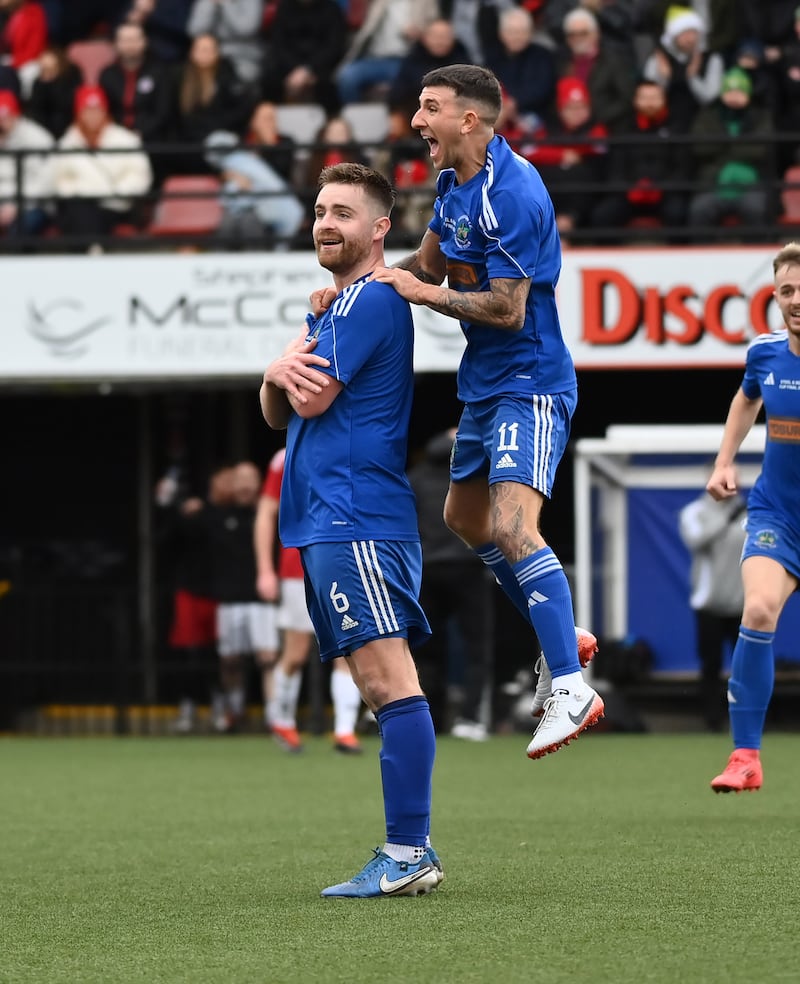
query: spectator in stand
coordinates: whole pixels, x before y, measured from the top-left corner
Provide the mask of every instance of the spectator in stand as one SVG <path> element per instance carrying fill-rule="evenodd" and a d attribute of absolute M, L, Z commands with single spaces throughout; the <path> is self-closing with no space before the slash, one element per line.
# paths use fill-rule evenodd
<path fill-rule="evenodd" d="M 260 78 L 262 69 L 262 52 L 261 31 L 263 16 L 264 0 L 194 0 L 187 25 L 187 31 L 191 38 L 203 34 L 212 34 L 218 39 L 221 54 L 233 64 L 242 80 L 250 85 L 255 86 Z"/>
<path fill-rule="evenodd" d="M 16 157 L 10 155 L 0 154 L 0 229 L 8 235 L 37 235 L 50 223 L 51 201 L 54 189 L 51 151 L 55 142 L 52 135 L 37 123 L 23 116 L 16 96 L 11 91 L 0 91 L 0 151 L 40 151 L 26 154 L 22 162 L 22 188 L 23 201 L 21 209 L 17 200 L 19 189 Z"/>
<path fill-rule="evenodd" d="M 773 66 L 775 85 L 775 106 L 773 122 L 778 130 L 796 133 L 800 132 L 800 6 L 795 13 L 792 38 L 779 49 L 780 53 Z M 798 146 L 794 144 L 779 144 L 778 149 L 779 168 L 782 173 L 788 167 L 798 162 Z"/>
<path fill-rule="evenodd" d="M 412 43 L 418 39 L 423 28 L 437 16 L 437 0 L 368 0 L 364 21 L 353 37 L 336 74 L 341 105 L 357 102 L 377 86 L 388 88 L 396 76 L 403 58 L 409 51 Z"/>
<path fill-rule="evenodd" d="M 314 149 L 310 156 L 303 187 L 312 191 L 312 199 L 316 197 L 318 177 L 325 167 L 347 162 L 366 164 L 360 146 L 355 139 L 350 123 L 339 115 L 326 121 L 314 138 Z"/>
<path fill-rule="evenodd" d="M 410 121 L 418 106 L 421 79 L 428 72 L 441 67 L 468 62 L 469 56 L 463 44 L 457 40 L 452 25 L 448 20 L 441 18 L 430 23 L 402 61 L 400 68 L 390 89 L 387 99 L 390 112 L 390 139 L 396 141 L 412 139 L 418 144 L 419 138 L 411 128 Z"/>
<path fill-rule="evenodd" d="M 170 64 L 180 64 L 188 56 L 190 41 L 187 30 L 188 19 L 194 0 L 129 0 L 130 5 L 124 18 L 127 23 L 135 24 L 143 27 L 148 39 L 148 49 L 151 55 L 161 63 Z"/>
<path fill-rule="evenodd" d="M 333 76 L 345 53 L 347 34 L 347 23 L 342 9 L 336 0 L 281 0 L 270 29 L 269 44 L 265 55 L 262 94 L 264 99 L 277 103 L 317 103 L 323 106 L 329 116 L 339 112 L 339 95 Z"/>
<path fill-rule="evenodd" d="M 194 38 L 188 58 L 180 70 L 178 81 L 178 102 L 177 131 L 178 139 L 189 145 L 201 145 L 211 133 L 221 130 L 243 135 L 255 105 L 245 85 L 239 78 L 230 62 L 221 56 L 217 39 L 207 33 Z M 174 168 L 183 173 L 203 173 L 209 171 L 209 166 L 200 153 L 193 152 L 175 159 Z"/>
<path fill-rule="evenodd" d="M 503 11 L 511 9 L 518 5 L 516 0 L 439 0 L 439 15 L 451 23 L 455 36 L 467 52 L 465 62 L 483 66 L 490 51 L 497 48 L 499 44 L 498 33 L 499 18 Z"/>
<path fill-rule="evenodd" d="M 744 37 L 759 37 L 756 25 L 760 19 L 753 8 L 757 5 L 751 0 L 711 0 L 691 0 L 680 5 L 684 10 L 689 9 L 699 16 L 705 25 L 707 50 L 721 54 L 725 66 L 733 61 L 735 50 Z M 658 42 L 671 8 L 677 7 L 673 0 L 636 0 L 634 14 L 634 25 L 637 32 L 652 38 L 654 44 Z M 758 0 L 757 7 L 762 8 L 774 8 L 782 5 L 771 0 L 766 3 Z"/>
<path fill-rule="evenodd" d="M 115 122 L 136 133 L 145 145 L 168 141 L 171 137 L 174 109 L 174 82 L 172 72 L 149 56 L 146 35 L 140 25 L 123 23 L 117 27 L 115 34 L 116 60 L 102 70 L 98 81 L 108 97 L 110 113 Z M 151 156 L 151 162 L 159 184 L 167 168 L 167 162 L 161 155 Z"/>
<path fill-rule="evenodd" d="M 73 120 L 75 94 L 83 81 L 81 69 L 70 60 L 62 48 L 50 46 L 40 56 L 40 70 L 27 105 L 28 116 L 45 127 L 57 140 L 62 136 Z"/>
<path fill-rule="evenodd" d="M 540 127 L 534 136 L 535 143 L 521 147 L 523 155 L 537 167 L 553 201 L 559 232 L 565 237 L 572 231 L 587 226 L 593 205 L 603 184 L 608 147 L 605 141 L 608 135 L 607 128 L 595 118 L 588 86 L 580 78 L 559 78 L 556 89 L 556 118 L 550 125 Z"/>
<path fill-rule="evenodd" d="M 499 47 L 488 55 L 486 64 L 495 74 L 503 89 L 504 129 L 511 125 L 518 134 L 530 133 L 543 123 L 551 108 L 555 91 L 556 73 L 554 56 L 551 50 L 536 42 L 533 16 L 523 8 L 515 8 L 502 12 L 499 22 Z"/>
<path fill-rule="evenodd" d="M 6 63 L 11 65 L 18 75 L 24 100 L 30 95 L 33 83 L 39 72 L 39 58 L 48 43 L 47 21 L 44 9 L 41 4 L 32 0 L 0 0 L 0 18 L 2 18 L 2 32 L 0 36 L 0 50 Z"/>
<path fill-rule="evenodd" d="M 268 102 L 261 102 L 256 106 L 250 119 L 249 127 L 245 135 L 245 144 L 249 146 L 289 185 L 293 183 L 296 145 L 292 138 L 280 132 L 278 114 L 275 104 Z"/>
<path fill-rule="evenodd" d="M 667 17 L 664 31 L 655 50 L 647 59 L 643 67 L 642 76 L 665 87 L 673 126 L 676 133 L 689 132 L 699 109 L 712 103 L 719 96 L 724 68 L 723 58 L 720 54 L 707 50 L 705 23 L 699 15 L 689 8 L 671 7 Z"/>
<path fill-rule="evenodd" d="M 616 50 L 630 60 L 636 58 L 633 46 L 633 13 L 630 0 L 548 0 L 541 7 L 541 15 L 537 10 L 537 24 L 544 37 L 552 39 L 552 43 L 562 46 L 565 42 L 564 31 L 564 19 L 568 13 L 575 9 L 582 8 L 592 13 L 596 19 L 604 45 Z"/>
<path fill-rule="evenodd" d="M 173 79 L 168 69 L 150 56 L 146 34 L 140 25 L 122 23 L 117 29 L 114 40 L 117 53 L 116 60 L 101 71 L 99 81 L 108 98 L 111 115 L 117 123 L 138 134 L 144 143 L 166 140 L 170 133 L 174 103 Z"/>
<path fill-rule="evenodd" d="M 137 206 L 152 186 L 152 172 L 147 155 L 142 151 L 140 137 L 110 120 L 106 95 L 100 86 L 83 85 L 76 92 L 74 121 L 58 143 L 58 149 L 84 152 L 55 155 L 54 181 L 57 198 L 57 224 L 64 234 L 107 236 L 117 224 L 125 222 L 137 223 L 139 218 Z M 103 154 L 102 150 L 127 151 Z"/>
<path fill-rule="evenodd" d="M 695 227 L 703 226 L 716 227 L 727 217 L 735 217 L 745 226 L 757 226 L 767 221 L 769 200 L 768 188 L 773 178 L 769 168 L 771 147 L 767 139 L 773 132 L 769 111 L 751 104 L 751 83 L 745 72 L 735 66 L 724 74 L 720 98 L 699 112 L 692 127 L 692 134 L 699 138 L 692 146 L 694 160 L 692 171 L 704 188 L 692 197 L 689 207 L 689 225 Z M 708 138 L 723 137 L 718 144 Z M 728 138 L 735 138 L 733 145 Z"/>
<path fill-rule="evenodd" d="M 597 20 L 592 12 L 585 8 L 579 7 L 567 14 L 563 23 L 565 42 L 557 54 L 557 78 L 576 78 L 585 83 L 588 88 L 595 119 L 606 126 L 610 133 L 626 128 L 629 124 L 635 80 L 635 64 L 629 59 L 620 55 L 620 50 L 609 47 L 602 39 Z"/>
<path fill-rule="evenodd" d="M 634 144 L 622 143 L 611 147 L 607 177 L 611 190 L 593 207 L 591 225 L 600 228 L 621 228 L 638 216 L 654 217 L 664 226 L 677 231 L 665 235 L 673 242 L 682 240 L 687 210 L 688 190 L 668 189 L 663 185 L 688 181 L 688 152 L 686 146 L 673 142 L 669 109 L 664 89 L 656 82 L 643 80 L 637 85 L 634 96 L 634 123 L 629 133 L 620 135 L 638 138 Z"/>
<path fill-rule="evenodd" d="M 731 67 L 739 67 L 747 74 L 750 79 L 752 87 L 752 100 L 753 104 L 762 106 L 768 109 L 774 119 L 777 102 L 776 81 L 774 67 L 767 64 L 764 45 L 756 38 L 745 38 L 736 47 Z"/>
<path fill-rule="evenodd" d="M 278 624 L 283 634 L 281 654 L 273 675 L 272 695 L 266 710 L 266 721 L 276 739 L 290 752 L 303 749 L 297 726 L 297 709 L 302 679 L 302 668 L 307 664 L 314 639 L 314 628 L 307 610 L 303 569 L 299 549 L 280 545 L 277 532 L 279 505 L 286 450 L 282 449 L 273 456 L 262 488 L 256 515 L 254 538 L 258 575 L 258 595 L 266 602 L 279 602 Z M 362 750 L 355 731 L 362 699 L 346 661 L 339 658 L 334 660 L 330 677 L 330 690 L 334 715 L 334 750 L 346 754 L 359 754 Z M 278 556 L 277 570 L 275 564 L 276 552 Z"/>
<path fill-rule="evenodd" d="M 292 192 L 288 182 L 256 151 L 241 145 L 236 134 L 218 130 L 206 139 L 206 158 L 214 169 L 219 170 L 223 184 L 222 200 L 223 216 L 217 231 L 219 237 L 263 248 L 265 234 L 283 246 L 290 242 L 302 226 L 305 216 L 303 205 Z"/>

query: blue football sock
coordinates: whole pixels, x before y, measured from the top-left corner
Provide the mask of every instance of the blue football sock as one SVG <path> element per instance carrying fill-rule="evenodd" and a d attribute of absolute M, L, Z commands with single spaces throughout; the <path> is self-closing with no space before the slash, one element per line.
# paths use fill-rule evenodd
<path fill-rule="evenodd" d="M 497 581 L 527 623 L 530 622 L 528 611 L 527 598 L 520 585 L 509 562 L 495 544 L 490 542 L 482 546 L 475 548 L 474 552 L 493 573 Z"/>
<path fill-rule="evenodd" d="M 739 633 L 732 657 L 731 675 L 728 687 L 729 715 L 734 748 L 760 749 L 766 715 L 774 684 L 774 671 L 773 632 L 763 632 L 740 626 Z"/>
<path fill-rule="evenodd" d="M 428 700 L 423 696 L 414 696 L 387 703 L 376 714 L 382 736 L 380 759 L 386 826 L 386 842 L 393 844 L 424 846 L 430 827 L 432 774 L 435 755 L 435 733 Z"/>
<path fill-rule="evenodd" d="M 553 677 L 563 676 L 580 671 L 574 624 L 573 606 L 570 588 L 561 564 L 550 547 L 544 547 L 511 567 L 526 599 L 529 619 L 533 626 Z"/>

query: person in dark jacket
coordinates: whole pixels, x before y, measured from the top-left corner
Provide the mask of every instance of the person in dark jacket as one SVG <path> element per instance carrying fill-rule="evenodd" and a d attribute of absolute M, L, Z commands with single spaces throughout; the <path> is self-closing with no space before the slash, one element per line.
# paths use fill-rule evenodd
<path fill-rule="evenodd" d="M 679 187 L 667 188 L 663 186 L 687 180 L 687 152 L 684 146 L 673 141 L 665 90 L 655 82 L 643 80 L 637 86 L 634 96 L 635 118 L 629 133 L 622 135 L 636 138 L 636 142 L 613 145 L 609 157 L 608 179 L 609 191 L 592 209 L 591 224 L 595 227 L 621 228 L 637 216 L 656 217 L 663 226 L 682 229 L 686 217 L 688 193 Z"/>
<path fill-rule="evenodd" d="M 345 53 L 347 37 L 347 24 L 341 6 L 334 0 L 280 0 L 270 31 L 270 42 L 265 54 L 262 81 L 262 98 L 277 104 L 315 102 L 323 106 L 330 116 L 339 111 L 339 94 L 334 78 L 335 72 Z"/>
<path fill-rule="evenodd" d="M 417 500 L 418 519 L 423 552 L 423 577 L 420 597 L 432 629 L 432 638 L 415 656 L 437 730 L 450 729 L 455 737 L 480 741 L 488 737 L 493 666 L 494 598 L 495 585 L 485 566 L 469 548 L 446 527 L 443 518 L 443 506 L 449 483 L 449 460 L 455 434 L 455 429 L 435 435 L 426 445 L 423 456 L 407 473 Z M 460 677 L 461 701 L 451 701 L 447 691 L 450 676 Z M 457 715 L 453 721 L 451 703 L 456 705 Z"/>
<path fill-rule="evenodd" d="M 529 12 L 522 8 L 514 8 L 501 13 L 499 27 L 500 47 L 489 54 L 486 63 L 499 80 L 504 92 L 504 113 L 506 120 L 513 120 L 520 129 L 530 131 L 545 118 L 551 106 L 555 90 L 555 59 L 551 50 L 536 42 L 533 19 Z"/>
<path fill-rule="evenodd" d="M 150 57 L 147 48 L 147 39 L 142 27 L 132 24 L 121 24 L 115 32 L 116 60 L 101 71 L 98 82 L 108 98 L 111 116 L 116 122 L 137 133 L 145 145 L 170 141 L 175 105 L 173 72 Z M 167 163 L 163 155 L 151 155 L 151 162 L 158 181 L 167 171 Z"/>
<path fill-rule="evenodd" d="M 466 63 L 470 61 L 466 48 L 456 39 L 452 24 L 447 19 L 437 19 L 428 25 L 421 36 L 402 60 L 387 97 L 390 114 L 390 136 L 392 140 L 405 140 L 411 137 L 419 145 L 419 136 L 411 129 L 410 121 L 418 106 L 421 79 L 429 72 L 449 65 Z"/>
<path fill-rule="evenodd" d="M 214 131 L 228 131 L 242 136 L 247 126 L 255 104 L 251 92 L 239 78 L 232 64 L 220 56 L 218 43 L 212 35 L 199 35 L 193 41 L 189 55 L 179 74 L 177 92 L 178 107 L 177 120 L 177 138 L 189 144 L 200 146 Z M 187 155 L 176 161 L 173 167 L 183 173 L 206 173 L 210 168 L 200 152 Z"/>
<path fill-rule="evenodd" d="M 70 61 L 62 48 L 51 46 L 43 52 L 39 59 L 40 67 L 39 77 L 34 81 L 27 107 L 27 116 L 46 128 L 58 140 L 73 121 L 75 93 L 82 83 L 83 77 L 81 70 L 77 65 Z"/>

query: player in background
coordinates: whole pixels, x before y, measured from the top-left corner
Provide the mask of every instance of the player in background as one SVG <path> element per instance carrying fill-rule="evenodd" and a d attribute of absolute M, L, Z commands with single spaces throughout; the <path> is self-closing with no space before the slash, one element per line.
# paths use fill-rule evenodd
<path fill-rule="evenodd" d="M 493 131 L 502 105 L 501 87 L 492 72 L 475 65 L 455 65 L 429 72 L 423 79 L 418 110 L 410 122 L 428 144 L 431 162 L 439 173 L 434 215 L 417 251 L 393 268 L 374 271 L 374 280 L 392 285 L 406 300 L 459 319 L 468 343 L 458 373 L 458 395 L 465 405 L 455 440 L 444 520 L 485 562 L 523 616 L 532 623 L 544 654 L 533 712 L 542 714 L 526 753 L 535 759 L 560 748 L 603 717 L 603 699 L 582 679 L 571 593 L 562 565 L 540 532 L 540 515 L 545 500 L 550 497 L 558 463 L 566 447 L 578 394 L 575 369 L 560 328 L 554 293 L 561 268 L 561 249 L 552 202 L 536 170 Z M 594 653 L 594 644 L 583 646 L 584 659 Z"/>
<path fill-rule="evenodd" d="M 734 650 L 728 689 L 729 716 L 734 749 L 723 772 L 710 782 L 715 793 L 760 789 L 763 779 L 760 751 L 766 714 L 774 686 L 774 661 L 773 640 L 781 612 L 800 581 L 800 515 L 797 504 L 800 487 L 800 295 L 800 244 L 792 242 L 783 247 L 773 259 L 775 297 L 786 329 L 757 336 L 748 347 L 743 380 L 730 405 L 719 450 L 706 490 L 718 501 L 737 494 L 736 454 L 763 407 L 766 414 L 767 441 L 760 474 L 748 497 L 745 541 L 741 565 L 744 599 L 740 629 Z"/>
<path fill-rule="evenodd" d="M 314 636 L 314 628 L 307 610 L 302 563 L 298 549 L 281 546 L 277 536 L 277 527 L 281 486 L 284 471 L 285 449 L 280 449 L 270 461 L 257 508 L 254 535 L 258 574 L 257 586 L 259 595 L 265 601 L 278 602 L 278 626 L 282 633 L 281 655 L 272 676 L 271 695 L 265 695 L 265 722 L 276 739 L 289 751 L 296 752 L 302 749 L 296 718 L 303 668 L 307 663 Z M 334 749 L 344 754 L 358 754 L 363 750 L 354 732 L 361 704 L 361 695 L 353 680 L 345 660 L 337 659 L 333 663 L 330 679 L 330 691 L 334 714 Z M 278 570 L 274 567 L 277 546 Z"/>
<path fill-rule="evenodd" d="M 380 759 L 387 842 L 354 878 L 323 890 L 324 897 L 373 897 L 427 893 L 438 886 L 443 873 L 429 840 L 435 732 L 428 702 L 422 691 L 410 647 L 431 635 L 419 601 L 422 561 L 414 497 L 405 473 L 413 387 L 413 325 L 409 304 L 388 286 L 370 280 L 370 273 L 384 264 L 383 242 L 390 227 L 394 192 L 380 172 L 349 162 L 323 169 L 314 209 L 313 240 L 320 265 L 332 273 L 337 297 L 320 317 L 309 315 L 304 333 L 267 367 L 260 393 L 263 416 L 273 429 L 287 428 L 286 458 L 279 514 L 280 541 L 301 550 L 308 604 L 323 661 L 344 656 L 369 708 L 374 712 L 382 739 Z"/>

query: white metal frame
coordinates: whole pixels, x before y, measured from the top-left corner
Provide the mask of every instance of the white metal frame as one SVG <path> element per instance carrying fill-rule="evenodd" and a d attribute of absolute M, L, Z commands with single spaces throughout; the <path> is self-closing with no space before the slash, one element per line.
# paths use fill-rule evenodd
<path fill-rule="evenodd" d="M 591 626 L 593 610 L 593 574 L 596 562 L 602 563 L 603 633 L 614 638 L 622 638 L 628 633 L 628 546 L 627 539 L 628 489 L 640 488 L 704 488 L 709 474 L 710 464 L 719 447 L 723 430 L 722 425 L 613 425 L 608 428 L 605 437 L 580 439 L 575 446 L 574 483 L 575 559 L 575 612 L 577 624 Z M 756 425 L 742 443 L 739 454 L 746 457 L 738 466 L 739 480 L 743 488 L 751 488 L 760 470 L 760 463 L 753 463 L 752 456 L 763 454 L 767 430 L 763 425 Z M 594 559 L 592 543 L 592 493 L 595 488 L 600 491 L 600 505 L 595 518 L 602 526 L 607 549 L 603 558 Z M 697 456 L 697 462 L 677 465 L 645 465 L 631 459 L 641 454 L 654 455 Z"/>

